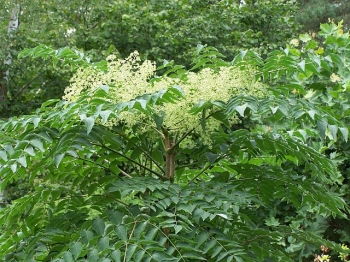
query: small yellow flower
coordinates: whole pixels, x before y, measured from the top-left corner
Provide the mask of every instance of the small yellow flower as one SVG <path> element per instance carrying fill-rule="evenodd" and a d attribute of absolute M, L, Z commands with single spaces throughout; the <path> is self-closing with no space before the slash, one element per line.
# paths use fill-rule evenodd
<path fill-rule="evenodd" d="M 332 75 L 330 77 L 331 82 L 336 83 L 336 82 L 340 82 L 341 80 L 341 78 L 337 75 L 334 73 L 332 73 Z"/>
<path fill-rule="evenodd" d="M 296 94 L 300 92 L 298 90 L 294 88 L 292 91 L 293 94 Z"/>
<path fill-rule="evenodd" d="M 330 258 L 332 258 L 328 255 L 323 255 L 319 256 L 316 256 L 314 260 L 314 262 L 330 262 Z"/>
<path fill-rule="evenodd" d="M 347 260 L 349 257 L 350 256 L 346 253 L 344 253 L 340 252 L 338 257 L 343 261 L 347 261 Z M 342 244 L 342 249 L 345 250 L 349 250 L 349 249 L 346 245 Z"/>
<path fill-rule="evenodd" d="M 272 129 L 270 126 L 266 126 L 266 132 L 271 132 L 272 130 Z"/>
<path fill-rule="evenodd" d="M 293 39 L 290 41 L 290 45 L 296 47 L 300 46 L 299 45 L 299 40 L 297 39 Z"/>

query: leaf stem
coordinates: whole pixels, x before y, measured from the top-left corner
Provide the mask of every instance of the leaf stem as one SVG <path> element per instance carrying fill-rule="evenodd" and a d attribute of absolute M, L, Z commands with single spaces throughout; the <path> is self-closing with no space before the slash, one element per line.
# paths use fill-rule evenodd
<path fill-rule="evenodd" d="M 216 159 L 215 159 L 214 163 L 210 164 L 205 167 L 196 175 L 186 184 L 188 185 L 190 184 L 202 174 L 208 169 L 214 166 L 213 165 L 213 164 L 219 161 L 227 156 L 228 156 L 228 154 L 224 154 L 220 156 Z"/>
<path fill-rule="evenodd" d="M 109 150 L 114 153 L 125 158 L 129 161 L 142 168 L 157 176 L 157 177 L 162 179 L 163 177 L 162 175 L 143 165 L 129 157 L 107 146 L 101 144 L 95 143 L 90 143 L 97 146 L 99 146 L 108 150 Z"/>
<path fill-rule="evenodd" d="M 163 167 L 159 165 L 159 164 L 148 152 L 143 149 L 138 145 L 130 140 L 127 136 L 120 132 L 118 132 L 118 134 L 128 141 L 130 143 L 136 147 L 140 150 L 141 150 L 143 154 L 151 160 L 164 174 L 164 170 Z"/>

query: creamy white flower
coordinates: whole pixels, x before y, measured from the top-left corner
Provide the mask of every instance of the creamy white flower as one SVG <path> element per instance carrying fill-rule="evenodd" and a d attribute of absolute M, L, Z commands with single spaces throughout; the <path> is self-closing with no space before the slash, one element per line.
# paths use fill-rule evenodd
<path fill-rule="evenodd" d="M 299 45 L 299 40 L 297 39 L 293 39 L 290 41 L 290 45 L 296 47 L 300 46 Z"/>
<path fill-rule="evenodd" d="M 66 87 L 64 99 L 71 101 L 76 100 L 82 92 L 95 88 L 101 85 L 109 85 L 109 90 L 110 100 L 114 102 L 128 101 L 134 99 L 136 96 L 148 93 L 153 93 L 160 90 L 165 90 L 174 85 L 180 86 L 185 93 L 185 97 L 180 99 L 174 103 L 166 103 L 154 108 L 155 112 L 165 112 L 163 124 L 174 137 L 175 133 L 178 137 L 190 130 L 194 129 L 196 134 L 199 135 L 204 143 L 210 144 L 211 139 L 209 134 L 220 127 L 220 122 L 210 117 L 206 123 L 206 128 L 205 132 L 200 124 L 202 115 L 194 115 L 190 113 L 190 109 L 197 105 L 199 101 L 214 101 L 218 100 L 226 102 L 234 95 L 244 94 L 258 96 L 264 96 L 266 93 L 266 87 L 261 83 L 256 81 L 255 76 L 255 70 L 247 68 L 243 71 L 236 67 L 232 66 L 216 68 L 217 70 L 206 68 L 196 73 L 190 71 L 187 75 L 187 80 L 182 80 L 175 78 L 163 77 L 158 81 L 150 82 L 149 80 L 155 75 L 156 67 L 155 63 L 147 60 L 141 63 L 139 55 L 136 51 L 124 60 L 119 60 L 113 55 L 107 56 L 108 69 L 107 73 L 99 72 L 91 68 L 81 69 L 72 77 L 70 86 Z M 118 120 L 130 127 L 138 125 L 138 132 L 150 132 L 155 131 L 156 127 L 154 120 L 140 112 L 122 112 Z M 233 117 L 229 120 L 233 123 L 237 123 L 239 118 Z M 117 123 L 112 121 L 105 124 L 112 125 Z M 207 115 L 213 112 L 208 110 Z M 190 145 L 189 141 L 183 143 Z"/>
<path fill-rule="evenodd" d="M 332 73 L 330 77 L 330 81 L 334 83 L 342 81 L 341 80 L 341 78 L 337 75 L 334 73 Z"/>

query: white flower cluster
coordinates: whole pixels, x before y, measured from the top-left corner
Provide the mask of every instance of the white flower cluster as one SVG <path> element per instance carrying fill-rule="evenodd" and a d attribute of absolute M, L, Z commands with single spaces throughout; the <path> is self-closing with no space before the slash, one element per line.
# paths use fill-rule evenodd
<path fill-rule="evenodd" d="M 156 68 L 155 63 L 147 60 L 140 64 L 140 58 L 138 52 L 134 51 L 129 57 L 124 60 L 116 59 L 115 55 L 111 55 L 107 57 L 107 66 L 108 70 L 107 73 L 101 72 L 90 67 L 81 69 L 71 78 L 71 85 L 65 89 L 65 95 L 63 98 L 69 101 L 75 101 L 83 91 L 87 91 L 102 85 L 106 85 L 110 86 L 109 92 L 112 100 L 117 101 L 128 101 L 136 97 L 136 96 L 151 92 L 149 89 L 150 85 L 148 81 L 154 74 Z"/>
<path fill-rule="evenodd" d="M 199 135 L 205 143 L 210 143 L 210 133 L 219 127 L 220 122 L 212 118 L 207 119 L 205 133 L 200 124 L 201 115 L 194 115 L 190 113 L 190 109 L 197 105 L 199 101 L 221 101 L 226 102 L 234 95 L 244 94 L 258 96 L 264 96 L 267 92 L 265 86 L 255 80 L 255 73 L 253 69 L 247 69 L 243 71 L 236 67 L 231 66 L 227 67 L 221 67 L 216 70 L 207 68 L 202 70 L 197 73 L 191 72 L 187 73 L 187 80 L 183 81 L 177 78 L 163 77 L 158 81 L 149 81 L 155 73 L 156 68 L 155 63 L 148 61 L 141 62 L 138 53 L 134 52 L 129 57 L 124 60 L 118 60 L 112 55 L 107 58 L 108 68 L 108 73 L 98 72 L 91 68 L 80 69 L 71 80 L 71 85 L 66 88 L 64 99 L 69 101 L 73 101 L 77 99 L 81 92 L 95 88 L 101 85 L 109 85 L 109 93 L 111 101 L 117 102 L 128 101 L 139 95 L 155 92 L 159 90 L 165 90 L 174 85 L 180 86 L 185 93 L 185 97 L 174 103 L 166 103 L 160 106 L 154 108 L 155 112 L 164 112 L 165 114 L 163 125 L 174 136 L 183 134 L 190 130 L 194 129 L 195 133 Z M 154 121 L 140 112 L 123 112 L 118 119 L 130 127 L 137 125 L 139 132 L 155 131 L 156 125 Z M 238 121 L 234 117 L 232 121 Z"/>

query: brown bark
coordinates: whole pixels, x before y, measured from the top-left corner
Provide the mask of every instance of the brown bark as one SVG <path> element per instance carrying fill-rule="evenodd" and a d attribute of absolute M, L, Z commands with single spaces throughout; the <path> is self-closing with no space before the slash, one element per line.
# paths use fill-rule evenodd
<path fill-rule="evenodd" d="M 175 169 L 175 160 L 176 152 L 174 146 L 174 141 L 171 140 L 171 138 L 166 130 L 163 130 L 164 138 L 165 149 L 166 155 L 166 159 L 165 176 L 166 180 L 174 181 Z"/>
<path fill-rule="evenodd" d="M 6 111 L 7 107 L 7 85 L 5 77 L 5 73 L 1 71 L 0 72 L 0 107 L 5 109 Z"/>

